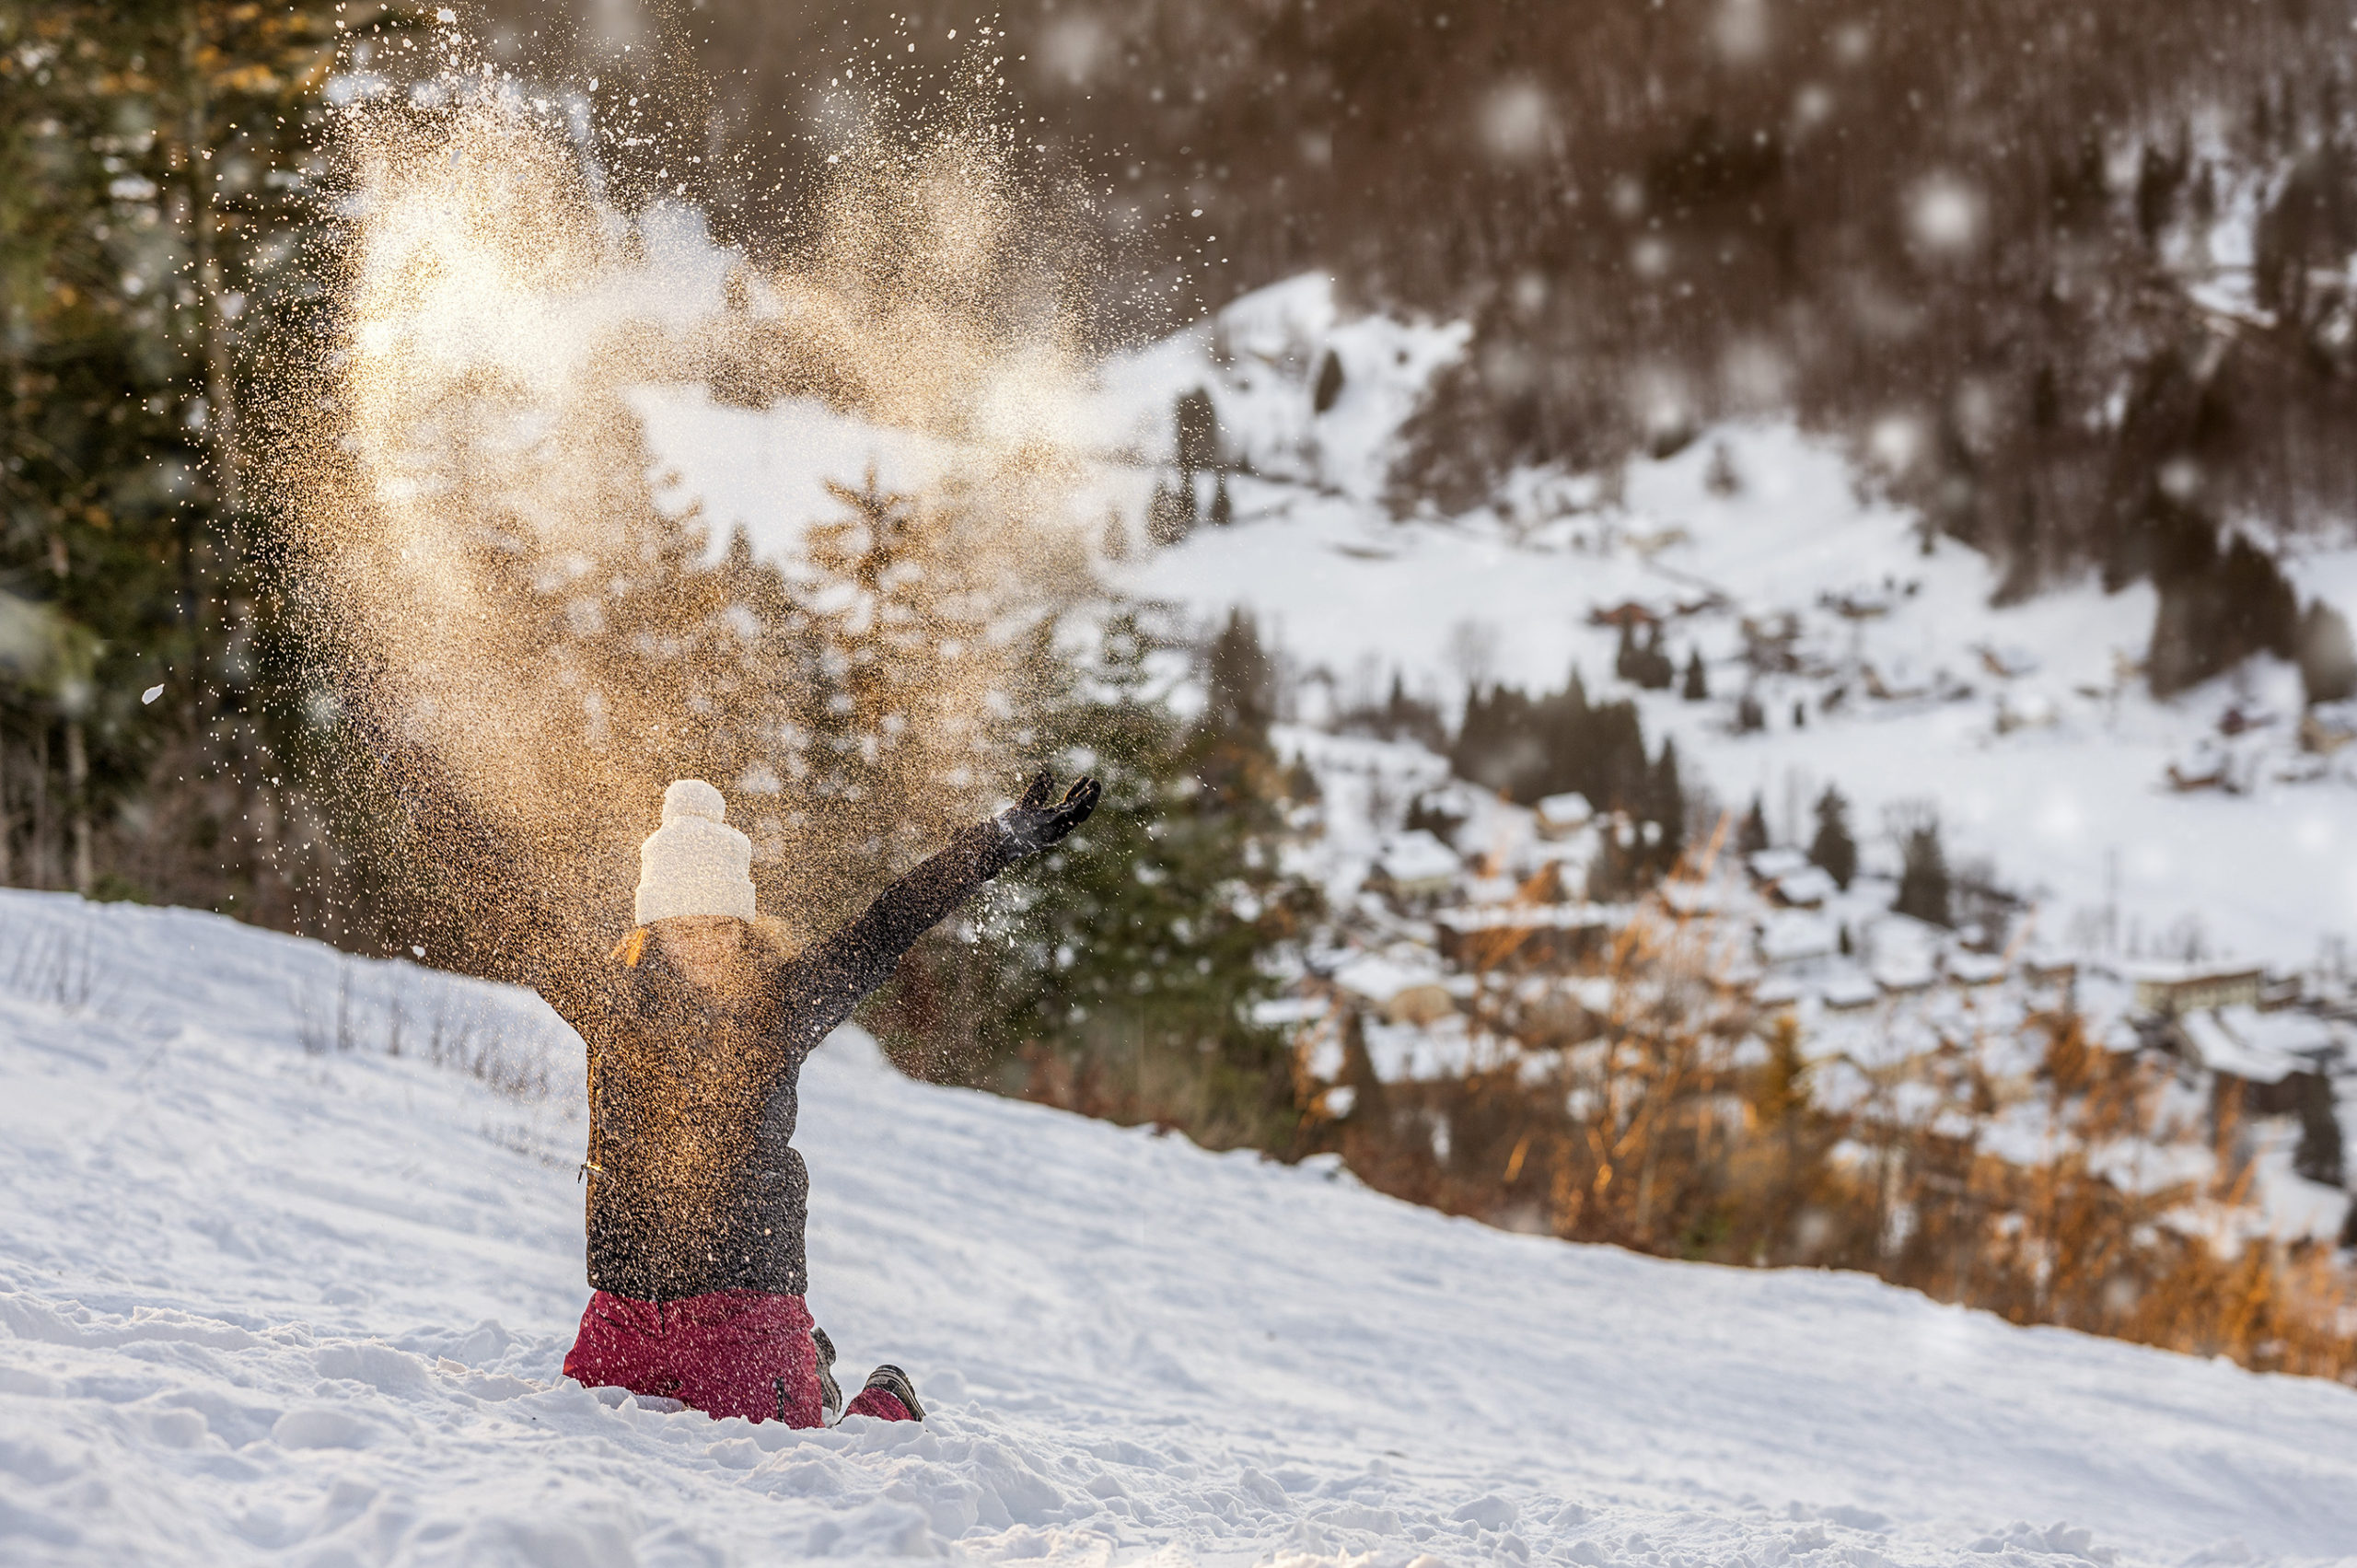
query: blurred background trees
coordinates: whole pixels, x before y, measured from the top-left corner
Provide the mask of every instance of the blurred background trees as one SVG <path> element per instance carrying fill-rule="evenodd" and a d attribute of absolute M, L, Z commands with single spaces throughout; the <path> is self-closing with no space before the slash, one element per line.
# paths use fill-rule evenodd
<path fill-rule="evenodd" d="M 1109 264 L 1081 293 L 1108 340 L 1151 334 L 1241 293 L 1312 268 L 1332 272 L 1355 305 L 1472 321 L 1477 337 L 1419 417 L 1389 496 L 1398 512 L 1470 505 L 1517 462 L 1607 469 L 1627 453 L 1672 451 L 1718 418 L 1775 412 L 1845 436 L 1898 495 L 2003 564 L 2009 598 L 2094 564 L 2112 587 L 2149 578 L 2162 590 L 2152 677 L 2163 692 L 2200 680 L 2255 649 L 2293 650 L 2302 613 L 2262 538 L 2237 552 L 2227 530 L 2256 516 L 2286 533 L 2347 515 L 2357 499 L 2357 306 L 2347 267 L 2357 207 L 2345 17 L 2301 0 L 2142 0 L 2062 15 L 2035 0 L 1670 0 L 1644 6 L 1500 0 L 1415 7 L 1383 0 L 1272 6 L 1252 0 L 1040 1 L 981 18 L 955 5 L 833 0 L 801 7 L 494 0 L 492 46 L 512 61 L 596 69 L 648 134 L 616 158 L 619 189 L 642 188 L 685 146 L 705 158 L 705 195 L 724 236 L 774 254 L 801 243 L 795 202 L 845 111 L 838 72 L 850 62 L 910 104 L 970 88 L 948 65 L 982 38 L 997 100 Z M 1158 499 L 1152 534 L 1179 538 L 1202 514 L 1184 484 Z"/>
<path fill-rule="evenodd" d="M 340 8 L 322 5 L 44 3 L 0 6 L 0 354 L 5 356 L 0 588 L 7 680 L 0 685 L 0 871 L 17 885 L 196 901 L 280 922 L 295 917 L 305 881 L 290 863 L 314 852 L 319 834 L 283 782 L 290 673 L 302 658 L 273 609 L 273 523 L 248 472 L 261 412 L 247 405 L 258 358 L 301 338 L 309 286 L 296 262 L 324 215 L 308 192 Z"/>
<path fill-rule="evenodd" d="M 1787 407 L 1878 444 L 1945 528 L 2016 562 L 2025 583 L 2087 559 L 2149 573 L 2173 504 L 2221 519 L 2251 504 L 2291 525 L 2348 503 L 2357 469 L 2343 439 L 2357 352 L 2344 264 L 2357 224 L 2344 17 L 2300 0 L 2147 0 L 2063 14 L 2033 0 L 1671 0 L 1648 7 L 1488 0 L 1424 7 L 1372 0 L 1275 7 L 1248 0 L 1036 4 L 980 20 L 955 5 L 812 4 L 790 14 L 722 0 L 695 8 L 502 0 L 505 46 L 519 59 L 562 46 L 642 93 L 622 47 L 683 39 L 707 64 L 707 84 L 667 111 L 680 134 L 728 154 L 712 190 L 723 224 L 757 247 L 793 243 L 776 201 L 820 151 L 834 71 L 877 38 L 914 70 L 947 64 L 986 25 L 1014 115 L 1133 265 L 1109 269 L 1097 308 L 1112 329 L 1143 331 L 1310 267 L 1332 270 L 1362 303 L 1475 320 L 1480 331 L 1400 475 L 1399 504 L 1467 502 L 1513 460 L 1600 464 L 1636 446 L 1673 447 L 1721 414 Z M 2222 271 L 2248 264 L 2245 295 L 2214 286 Z"/>

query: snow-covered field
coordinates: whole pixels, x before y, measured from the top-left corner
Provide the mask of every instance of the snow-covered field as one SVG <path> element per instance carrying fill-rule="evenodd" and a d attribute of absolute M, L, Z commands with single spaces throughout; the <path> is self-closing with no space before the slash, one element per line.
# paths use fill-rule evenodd
<path fill-rule="evenodd" d="M 1381 1199 L 1321 1168 L 1292 1169 L 892 1074 L 854 1031 L 831 1041 L 806 1074 L 802 1142 L 814 1170 L 813 1306 L 852 1365 L 903 1361 L 935 1411 L 928 1424 L 797 1432 L 646 1407 L 567 1384 L 557 1370 L 580 1306 L 578 1047 L 534 1000 L 403 966 L 365 963 L 203 915 L 0 895 L 0 1561 L 15 1563 L 754 1563 L 833 1555 L 1067 1563 L 1555 1562 L 1600 1565 L 2357 1562 L 2357 1391 L 2049 1330 L 2020 1330 L 1851 1275 L 1721 1271 L 1505 1234 Z M 481 1055 L 511 1093 L 427 1058 Z"/>

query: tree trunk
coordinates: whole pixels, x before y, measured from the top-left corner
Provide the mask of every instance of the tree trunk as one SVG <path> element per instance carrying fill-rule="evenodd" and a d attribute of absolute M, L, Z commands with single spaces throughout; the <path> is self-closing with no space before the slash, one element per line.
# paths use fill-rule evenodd
<path fill-rule="evenodd" d="M 217 246 L 216 194 L 209 134 L 209 100 L 199 58 L 201 51 L 200 7 L 192 6 L 183 13 L 182 58 L 186 99 L 185 132 L 192 255 L 195 265 L 205 377 L 205 436 L 213 454 L 219 514 L 230 539 L 232 565 L 241 559 L 242 479 L 237 439 L 237 407 L 222 303 L 223 279 Z"/>
<path fill-rule="evenodd" d="M 78 718 L 68 719 L 65 728 L 73 884 L 75 892 L 87 899 L 94 886 L 93 840 L 88 783 L 88 766 L 84 726 Z"/>
<path fill-rule="evenodd" d="M 50 822 L 48 781 L 50 772 L 50 726 L 45 721 L 40 730 L 35 760 L 32 831 L 29 847 L 29 883 L 36 889 L 44 889 L 51 885 L 52 860 L 49 848 Z"/>

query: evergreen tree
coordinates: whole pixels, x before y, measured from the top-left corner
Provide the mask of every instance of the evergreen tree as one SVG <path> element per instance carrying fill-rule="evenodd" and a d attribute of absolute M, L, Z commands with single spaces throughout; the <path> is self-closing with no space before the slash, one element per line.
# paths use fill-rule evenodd
<path fill-rule="evenodd" d="M 1211 797 L 1233 807 L 1249 801 L 1283 798 L 1282 772 L 1270 742 L 1269 730 L 1276 716 L 1277 679 L 1274 665 L 1260 644 L 1254 617 L 1236 609 L 1204 652 L 1205 705 L 1196 723 L 1191 749 L 1199 763 L 1198 780 Z"/>
<path fill-rule="evenodd" d="M 2159 593 L 2147 675 L 2155 695 L 2169 695 L 2223 671 L 2253 654 L 2266 652 L 2285 657 L 2297 657 L 2301 624 L 2296 596 L 2273 559 L 2236 532 L 2223 552 L 2216 547 L 2214 526 L 2200 512 L 2159 495 L 2153 504 L 2159 540 L 2154 575 Z"/>
<path fill-rule="evenodd" d="M 1601 810 L 1620 809 L 1645 816 L 1655 774 L 1647 755 L 1640 717 L 1633 702 L 1591 703 L 1576 669 L 1563 690 L 1534 700 L 1517 689 L 1504 686 L 1470 692 L 1459 734 L 1450 751 L 1453 772 L 1526 804 L 1567 790 L 1583 794 Z"/>
<path fill-rule="evenodd" d="M 1665 873 L 1676 865 L 1684 850 L 1686 803 L 1674 738 L 1665 738 L 1648 777 L 1646 818 L 1659 826 L 1659 838 L 1651 847 L 1651 865 L 1656 872 Z"/>
<path fill-rule="evenodd" d="M 261 7 L 225 0 L 118 5 L 55 0 L 0 7 L 0 575 L 38 606 L 21 619 L 32 636 L 0 681 L 0 879 L 194 901 L 268 921 L 319 923 L 329 848 L 304 829 L 314 657 L 280 610 L 279 540 L 251 474 L 253 401 L 272 330 L 300 335 L 315 310 L 303 268 L 307 242 L 328 216 L 310 192 L 324 104 L 317 92 L 336 52 L 338 7 L 319 2 Z M 166 690 L 152 706 L 138 694 L 159 682 Z"/>
<path fill-rule="evenodd" d="M 1384 738 L 1414 740 L 1437 752 L 1446 753 L 1451 747 L 1447 730 L 1436 705 L 1430 701 L 1411 697 L 1405 691 L 1402 676 L 1395 669 L 1389 691 L 1376 725 L 1376 730 Z"/>
<path fill-rule="evenodd" d="M 1705 669 L 1698 648 L 1690 651 L 1684 675 L 1681 696 L 1687 702 L 1699 702 L 1707 700 L 1710 694 Z"/>
<path fill-rule="evenodd" d="M 1649 626 L 1636 662 L 1636 681 L 1646 690 L 1666 690 L 1674 681 L 1676 673 L 1674 664 L 1664 647 L 1661 628 L 1656 624 Z"/>
<path fill-rule="evenodd" d="M 1175 460 L 1180 474 L 1190 478 L 1197 472 L 1213 470 L 1220 467 L 1220 437 L 1216 410 L 1206 389 L 1198 386 L 1178 397 L 1174 407 Z"/>
<path fill-rule="evenodd" d="M 1280 1033 L 1250 1023 L 1249 1005 L 1276 986 L 1262 958 L 1272 943 L 1296 938 L 1316 909 L 1315 894 L 1277 872 L 1282 796 L 1255 788 L 1202 789 L 1199 778 L 1228 768 L 1220 754 L 1250 745 L 1257 714 L 1245 634 L 1229 638 L 1215 703 L 1193 726 L 1181 725 L 1148 692 L 1147 640 L 1132 616 L 1111 621 L 1086 693 L 1072 680 L 1041 703 L 1039 739 L 1048 756 L 1083 746 L 1106 791 L 1096 815 L 1060 846 L 1005 877 L 996 910 L 919 948 L 878 1014 L 899 1057 L 939 1077 L 991 1085 L 1119 1120 L 1178 1124 L 1208 1146 L 1287 1147 L 1297 1123 L 1290 1054 Z M 1236 773 L 1241 786 L 1283 784 L 1274 765 Z M 1249 633 L 1249 621 L 1232 621 L 1227 631 Z"/>
<path fill-rule="evenodd" d="M 1765 819 L 1761 797 L 1756 793 L 1747 809 L 1740 820 L 1737 828 L 1736 848 L 1738 854 L 1747 860 L 1749 856 L 1770 847 L 1771 842 L 1769 829 Z"/>
<path fill-rule="evenodd" d="M 1951 923 L 1951 877 L 1946 865 L 1936 820 L 1924 820 L 1906 830 L 1903 843 L 1901 877 L 1893 907 L 1897 912 L 1943 927 Z"/>
<path fill-rule="evenodd" d="M 1321 415 L 1334 408 L 1345 385 L 1345 374 L 1336 353 L 1329 347 L 1321 357 L 1313 391 L 1313 412 Z"/>
<path fill-rule="evenodd" d="M 1182 472 L 1177 484 L 1158 481 L 1147 508 L 1146 530 L 1149 540 L 1158 546 L 1177 544 L 1190 535 L 1198 523 L 1191 474 Z"/>
<path fill-rule="evenodd" d="M 2340 702 L 2357 695 L 2357 645 L 2353 645 L 2349 623 L 2337 610 L 2320 600 L 2312 601 L 2301 621 L 2298 643 L 2298 655 L 2305 701 L 2310 703 Z"/>
<path fill-rule="evenodd" d="M 1846 890 L 1856 874 L 1858 852 L 1847 822 L 1848 804 L 1835 786 L 1829 785 L 1816 803 L 1817 830 L 1809 850 L 1809 860 L 1830 874 L 1839 887 Z M 1759 811 L 1759 801 L 1755 796 L 1754 814 Z"/>
<path fill-rule="evenodd" d="M 986 717 L 994 704 L 1014 712 L 1026 706 L 1023 680 L 1046 678 L 1056 658 L 1051 648 L 1030 648 L 1028 657 L 1011 657 L 992 637 L 992 586 L 954 498 L 926 502 L 879 491 L 871 473 L 864 488 L 828 487 L 850 516 L 807 529 L 803 553 L 810 580 L 801 587 L 809 648 L 796 718 L 812 773 L 799 792 L 817 806 L 828 842 L 786 851 L 801 861 L 866 866 L 846 883 L 851 896 L 925 854 L 980 810 L 1026 764 Z"/>

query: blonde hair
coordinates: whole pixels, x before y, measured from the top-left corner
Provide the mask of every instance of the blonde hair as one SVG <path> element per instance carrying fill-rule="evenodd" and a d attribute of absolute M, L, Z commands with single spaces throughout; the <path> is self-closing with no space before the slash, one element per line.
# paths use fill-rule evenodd
<path fill-rule="evenodd" d="M 751 919 L 737 922 L 782 959 L 790 959 L 799 955 L 807 945 L 798 929 L 776 916 L 757 915 Z M 627 968 L 635 968 L 641 961 L 653 929 L 651 924 L 642 924 L 630 931 L 609 954 L 610 960 L 619 960 Z"/>
<path fill-rule="evenodd" d="M 746 923 L 758 938 L 767 943 L 778 958 L 789 959 L 797 957 L 808 945 L 799 928 L 774 915 L 757 914 L 751 921 Z"/>

